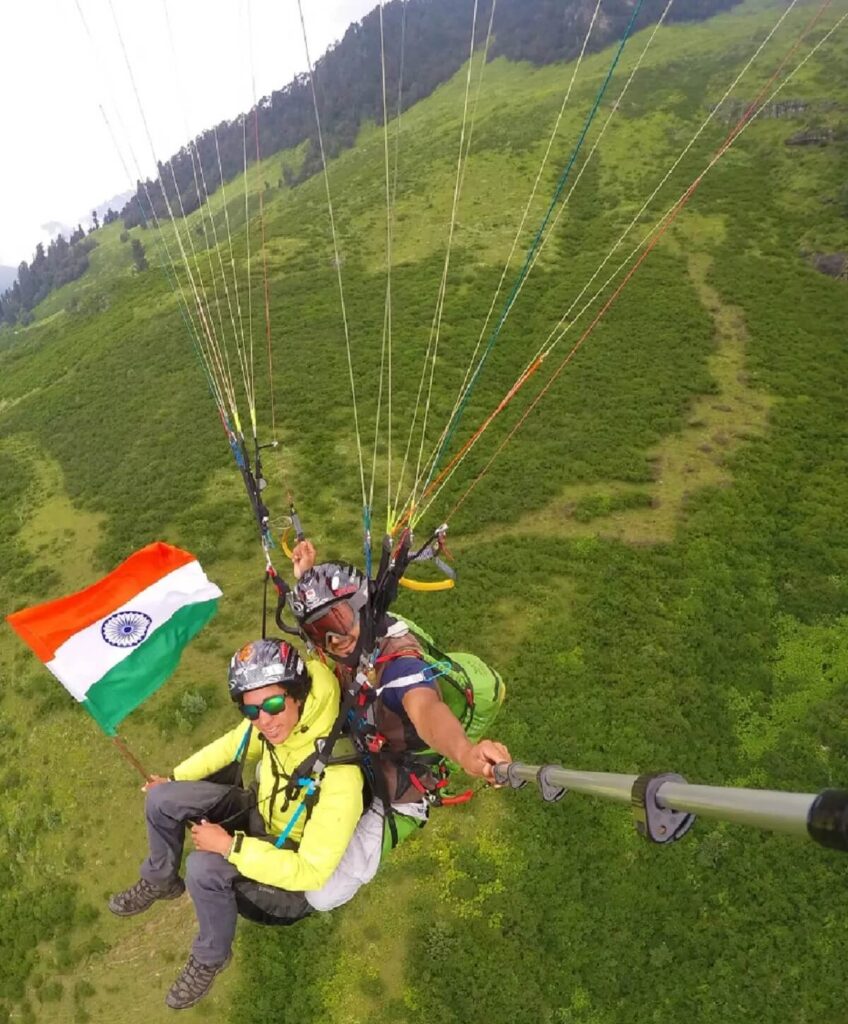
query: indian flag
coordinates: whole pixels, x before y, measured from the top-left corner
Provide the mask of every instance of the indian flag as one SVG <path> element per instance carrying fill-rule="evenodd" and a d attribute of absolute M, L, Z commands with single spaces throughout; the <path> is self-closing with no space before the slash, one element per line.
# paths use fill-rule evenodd
<path fill-rule="evenodd" d="M 194 555 L 158 541 L 136 552 L 103 579 L 77 593 L 11 614 L 6 621 L 110 736 L 124 717 L 158 689 L 177 666 L 183 649 L 213 615 L 222 591 L 209 581 Z"/>

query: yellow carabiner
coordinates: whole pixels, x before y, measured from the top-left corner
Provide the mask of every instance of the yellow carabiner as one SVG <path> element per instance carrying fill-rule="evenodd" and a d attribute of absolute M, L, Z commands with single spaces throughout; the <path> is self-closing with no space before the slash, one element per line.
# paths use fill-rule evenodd
<path fill-rule="evenodd" d="M 285 528 L 281 536 L 281 546 L 284 553 L 290 560 L 293 556 L 293 553 L 288 544 L 287 539 L 293 528 L 291 524 Z"/>
<path fill-rule="evenodd" d="M 411 579 L 403 575 L 399 580 L 399 584 L 404 587 L 411 590 L 421 592 L 435 592 L 448 590 L 454 588 L 456 582 L 452 579 L 448 578 L 438 581 L 428 582 Z"/>

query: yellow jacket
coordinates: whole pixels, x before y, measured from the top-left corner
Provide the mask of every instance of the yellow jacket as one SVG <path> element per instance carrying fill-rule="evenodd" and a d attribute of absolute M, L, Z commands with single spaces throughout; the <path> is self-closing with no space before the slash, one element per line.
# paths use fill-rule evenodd
<path fill-rule="evenodd" d="M 362 775 L 357 765 L 337 765 L 326 768 L 315 807 L 307 823 L 304 811 L 288 837 L 300 843 L 296 851 L 277 848 L 267 840 L 246 836 L 241 841 L 239 851 L 231 853 L 228 859 L 242 875 L 262 883 L 293 891 L 320 889 L 331 876 L 349 843 L 362 812 Z M 314 751 L 316 739 L 327 736 L 337 717 L 339 706 L 339 685 L 331 670 L 318 661 L 308 663 L 312 685 L 299 722 L 285 741 L 273 749 L 284 773 L 288 775 Z M 245 779 L 258 766 L 258 803 L 267 831 L 274 836 L 281 834 L 299 806 L 301 798 L 291 801 L 285 811 L 285 778 L 274 807 L 269 806 L 274 779 L 269 748 L 260 742 L 260 734 L 253 728 L 245 762 Z M 248 727 L 246 721 L 191 756 L 174 769 L 173 776 L 177 781 L 197 781 L 232 762 Z"/>

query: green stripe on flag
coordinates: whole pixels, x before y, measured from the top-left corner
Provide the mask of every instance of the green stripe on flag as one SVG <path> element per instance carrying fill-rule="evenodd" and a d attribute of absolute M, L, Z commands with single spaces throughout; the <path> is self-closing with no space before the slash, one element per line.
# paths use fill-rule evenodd
<path fill-rule="evenodd" d="M 178 611 L 125 659 L 111 669 L 88 690 L 83 705 L 108 735 L 114 735 L 118 724 L 133 710 L 162 685 L 178 665 L 183 649 L 212 617 L 216 611 L 218 599 L 186 605 Z"/>

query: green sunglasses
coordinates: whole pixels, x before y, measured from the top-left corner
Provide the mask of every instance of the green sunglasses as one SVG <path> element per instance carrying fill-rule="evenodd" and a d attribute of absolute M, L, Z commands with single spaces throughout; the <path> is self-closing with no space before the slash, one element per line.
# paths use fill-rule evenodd
<path fill-rule="evenodd" d="M 265 699 L 260 705 L 243 703 L 241 707 L 242 714 L 251 721 L 257 721 L 261 711 L 265 711 L 268 715 L 276 715 L 280 713 L 285 709 L 286 703 L 286 694 L 276 694 Z"/>

